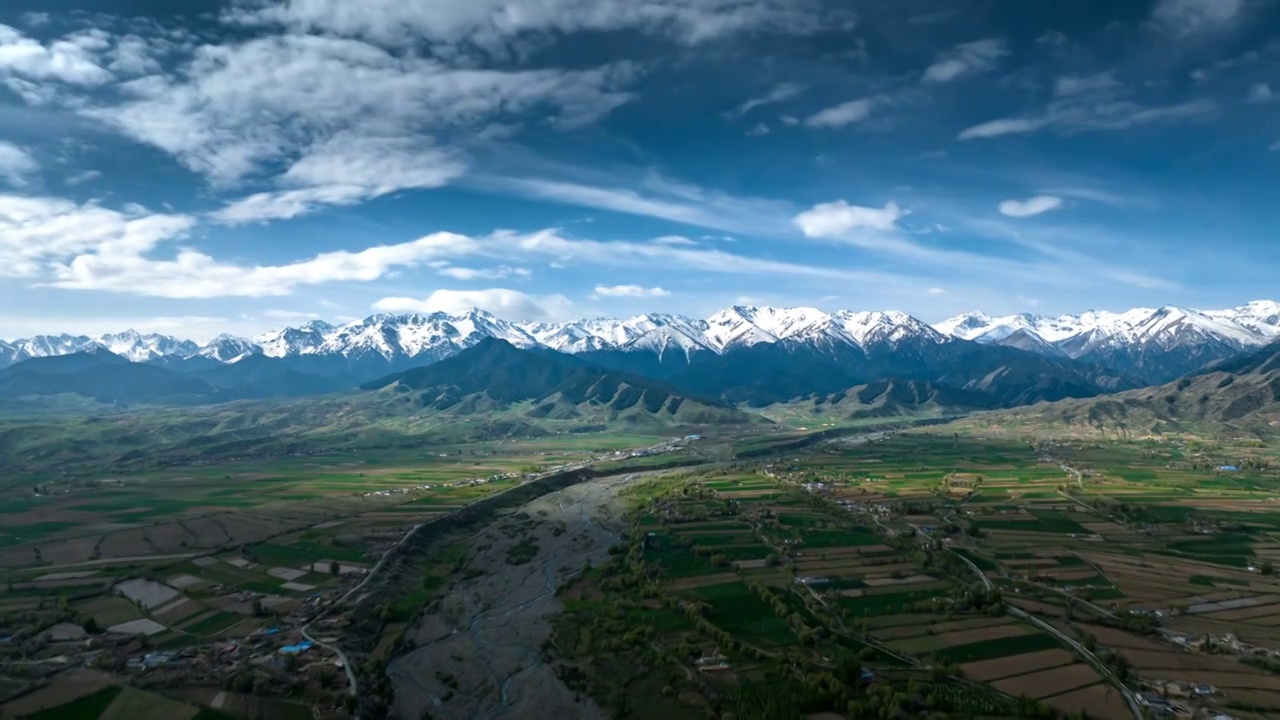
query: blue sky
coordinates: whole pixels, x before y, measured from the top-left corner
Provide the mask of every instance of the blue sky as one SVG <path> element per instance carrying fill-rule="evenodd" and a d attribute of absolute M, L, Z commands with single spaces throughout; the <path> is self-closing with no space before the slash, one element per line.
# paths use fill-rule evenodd
<path fill-rule="evenodd" d="M 510 319 L 551 319 L 657 311 L 702 315 L 736 303 L 905 310 L 931 322 L 965 310 L 1061 312 L 1172 304 L 1211 309 L 1276 295 L 1280 212 L 1280 5 L 1266 0 L 1085 0 L 1069 3 L 915 0 L 363 0 L 260 0 L 184 1 L 182 16 L 158 0 L 16 0 L 0 8 L 0 337 L 136 328 L 206 338 L 223 331 L 248 333 L 312 318 L 343 320 L 377 312 L 484 307 Z"/>

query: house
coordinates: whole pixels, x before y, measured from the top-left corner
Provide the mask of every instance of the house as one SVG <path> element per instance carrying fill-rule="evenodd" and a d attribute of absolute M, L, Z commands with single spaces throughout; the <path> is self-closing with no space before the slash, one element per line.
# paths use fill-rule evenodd
<path fill-rule="evenodd" d="M 1200 696 L 1211 696 L 1216 694 L 1216 689 L 1213 685 L 1195 684 L 1192 689 L 1193 694 Z"/>
<path fill-rule="evenodd" d="M 1240 467 L 1233 465 L 1223 465 L 1216 468 L 1220 472 L 1240 472 Z"/>

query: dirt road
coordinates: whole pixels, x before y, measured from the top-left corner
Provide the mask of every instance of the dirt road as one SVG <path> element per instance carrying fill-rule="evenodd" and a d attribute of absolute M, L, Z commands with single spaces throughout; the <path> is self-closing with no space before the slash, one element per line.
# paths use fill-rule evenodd
<path fill-rule="evenodd" d="M 607 549 L 620 538 L 618 490 L 637 476 L 589 481 L 536 499 L 512 515 L 496 520 L 470 538 L 470 567 L 482 574 L 455 579 L 437 610 L 423 619 L 412 633 L 416 649 L 392 661 L 387 670 L 395 689 L 395 709 L 401 718 L 421 718 L 425 712 L 438 719 L 492 720 L 543 717 L 601 719 L 608 717 L 588 698 L 575 696 L 541 659 L 541 647 L 551 634 L 549 616 L 560 610 L 556 590 L 589 562 L 597 565 L 607 559 Z M 526 563 L 510 564 L 508 554 L 514 546 L 527 549 L 534 544 L 538 549 Z"/>

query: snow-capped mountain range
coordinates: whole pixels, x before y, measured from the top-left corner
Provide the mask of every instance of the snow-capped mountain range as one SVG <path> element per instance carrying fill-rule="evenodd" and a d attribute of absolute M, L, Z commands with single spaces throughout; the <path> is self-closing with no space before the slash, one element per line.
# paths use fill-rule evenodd
<path fill-rule="evenodd" d="M 1139 308 L 1120 313 L 1097 311 L 1051 317 L 1027 313 L 993 318 L 982 313 L 965 313 L 938 324 L 937 329 L 952 336 L 981 343 L 1007 345 L 1034 352 L 1096 363 L 1153 383 L 1165 381 L 1251 348 L 1280 340 L 1280 302 L 1255 301 L 1236 308 L 1202 311 L 1172 306 L 1155 309 Z"/>
<path fill-rule="evenodd" d="M 647 314 L 620 320 L 602 318 L 560 323 L 522 323 L 506 321 L 480 309 L 453 316 L 443 313 L 374 316 L 339 326 L 317 321 L 248 338 L 223 335 L 204 345 L 168 336 L 130 331 L 100 336 L 39 336 L 0 344 L 0 367 L 31 358 L 73 353 L 100 346 L 137 363 L 176 358 L 198 358 L 230 364 L 254 355 L 278 358 L 309 356 L 343 358 L 353 361 L 434 362 L 493 336 L 523 348 L 544 348 L 571 353 L 611 351 L 690 355 L 706 352 L 720 354 L 763 343 L 799 344 L 823 348 L 849 346 L 866 352 L 890 353 L 909 343 L 916 347 L 963 341 L 1010 346 L 1043 355 L 1086 361 L 1159 383 L 1238 352 L 1280 339 L 1280 302 L 1258 301 L 1226 310 L 1200 311 L 1170 306 L 1121 312 L 1092 312 L 1054 317 L 1027 314 L 993 317 L 977 312 L 963 314 L 932 326 L 903 312 L 828 312 L 812 308 L 732 307 L 702 319 L 663 314 Z"/>

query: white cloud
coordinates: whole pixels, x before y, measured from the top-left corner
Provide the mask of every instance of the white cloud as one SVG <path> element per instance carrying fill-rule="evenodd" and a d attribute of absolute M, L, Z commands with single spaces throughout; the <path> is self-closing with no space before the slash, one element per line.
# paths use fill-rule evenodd
<path fill-rule="evenodd" d="M 1107 71 L 1088 76 L 1070 75 L 1059 77 L 1054 83 L 1054 96 L 1063 97 L 1114 89 L 1121 87 L 1121 83 L 1116 79 L 1111 71 Z"/>
<path fill-rule="evenodd" d="M 959 45 L 925 70 L 922 80 L 928 83 L 942 83 L 949 82 L 993 69 L 1001 58 L 1009 53 L 1005 41 L 995 38 L 989 38 Z"/>
<path fill-rule="evenodd" d="M 603 209 L 622 213 L 658 218 L 691 225 L 736 233 L 753 234 L 789 231 L 788 215 L 791 209 L 788 204 L 769 200 L 735 197 L 716 191 L 670 181 L 658 176 L 651 176 L 640 182 L 640 191 L 628 188 L 589 185 L 573 182 L 536 178 L 477 178 L 472 180 L 487 189 L 510 192 L 527 197 Z"/>
<path fill-rule="evenodd" d="M 733 120 L 741 117 L 755 108 L 787 101 L 800 95 L 807 88 L 804 84 L 788 82 L 778 84 L 766 95 L 748 100 L 733 110 L 725 114 L 728 119 Z"/>
<path fill-rule="evenodd" d="M 818 278 L 872 284 L 893 281 L 893 277 L 882 273 L 864 272 L 834 267 L 807 265 L 734 254 L 718 250 L 707 250 L 656 244 L 615 241 L 607 242 L 563 238 L 554 231 L 545 231 L 524 235 L 498 233 L 490 237 L 496 251 L 508 257 L 517 252 L 532 255 L 549 256 L 564 264 L 592 265 L 606 267 L 655 267 L 667 270 L 683 270 L 733 275 L 784 276 L 798 278 Z"/>
<path fill-rule="evenodd" d="M 435 148 L 427 141 L 409 137 L 371 137 L 343 131 L 311 148 L 281 176 L 279 182 L 285 185 L 302 186 L 295 189 L 258 193 L 233 202 L 211 215 L 218 221 L 229 224 L 292 218 L 310 212 L 323 205 L 350 205 L 402 189 L 441 187 L 462 174 L 466 167 L 457 153 Z"/>
<path fill-rule="evenodd" d="M 0 23 L 0 76 L 13 75 L 35 81 L 51 80 L 75 85 L 90 86 L 100 85 L 113 79 L 112 74 L 95 63 L 91 49 L 82 39 L 78 43 L 75 37 L 58 40 L 46 45 L 25 35 L 15 28 Z"/>
<path fill-rule="evenodd" d="M 939 287 L 931 287 L 926 290 L 927 295 L 941 295 L 946 294 L 947 291 L 943 288 Z"/>
<path fill-rule="evenodd" d="M 94 290 L 173 298 L 260 297 L 289 295 L 297 286 L 341 282 L 377 280 L 395 269 L 422 265 L 434 259 L 478 254 L 480 247 L 474 239 L 450 233 L 435 233 L 407 243 L 371 247 L 357 252 L 338 251 L 321 254 L 309 259 L 276 266 L 246 266 L 224 263 L 193 249 L 180 249 L 173 260 L 152 259 L 139 252 L 82 254 L 67 263 L 54 264 L 52 286 L 67 289 Z"/>
<path fill-rule="evenodd" d="M 1064 133 L 1073 133 L 1110 130 L 1119 130 L 1166 121 L 1201 117 L 1217 109 L 1216 103 L 1206 99 L 1196 100 L 1174 105 L 1151 107 L 1120 99 L 1107 99 L 1079 102 L 1069 98 L 1052 104 L 1042 116 L 998 119 L 967 128 L 957 135 L 959 140 L 967 140 L 1030 133 L 1050 126 Z"/>
<path fill-rule="evenodd" d="M 1276 99 L 1276 95 L 1269 83 L 1256 83 L 1251 88 L 1246 101 L 1253 104 L 1259 104 L 1268 103 Z"/>
<path fill-rule="evenodd" d="M 664 245 L 679 246 L 696 246 L 697 242 L 686 237 L 675 235 L 656 237 L 652 242 Z"/>
<path fill-rule="evenodd" d="M 155 56 L 157 50 L 156 45 L 136 35 L 127 35 L 118 39 L 109 55 L 111 59 L 108 68 L 113 72 L 126 76 L 133 77 L 161 72 L 161 65 Z"/>
<path fill-rule="evenodd" d="M 836 128 L 863 121 L 869 118 L 874 110 L 883 102 L 883 98 L 877 96 L 856 99 L 822 110 L 806 118 L 804 122 L 807 126 L 817 128 Z"/>
<path fill-rule="evenodd" d="M 746 132 L 747 137 L 761 137 L 770 134 L 770 129 L 768 125 L 762 122 L 763 123 L 758 123 Z"/>
<path fill-rule="evenodd" d="M 110 123 L 132 137 L 166 151 L 189 168 L 221 184 L 232 183 L 282 162 L 302 166 L 291 182 L 310 181 L 375 145 L 481 127 L 502 116 L 539 112 L 554 126 L 569 128 L 588 123 L 632 98 L 617 88 L 635 75 L 632 65 L 621 63 L 588 70 L 491 70 L 450 67 L 412 53 L 393 53 L 358 41 L 329 37 L 291 35 L 256 38 L 240 44 L 207 45 L 197 48 L 191 61 L 170 75 L 153 75 L 119 84 L 122 101 L 92 103 L 82 114 Z M 424 163 L 409 159 L 413 171 L 421 171 Z M 353 139 L 369 138 L 348 152 Z"/>
<path fill-rule="evenodd" d="M 1016 200 L 1007 200 L 1000 203 L 998 208 L 1001 214 L 1011 217 L 1022 218 L 1030 217 L 1061 208 L 1064 201 L 1059 197 L 1044 195 L 1040 195 L 1022 201 Z"/>
<path fill-rule="evenodd" d="M 801 229 L 805 236 L 813 238 L 840 238 L 856 231 L 879 231 L 883 232 L 897 230 L 897 221 L 908 213 L 891 201 L 883 208 L 866 207 L 849 204 L 842 199 L 831 203 L 819 204 L 795 216 L 794 222 Z"/>
<path fill-rule="evenodd" d="M 495 268 L 486 268 L 482 269 L 450 266 L 445 266 L 438 269 L 439 274 L 455 279 L 466 281 L 478 279 L 484 279 L 489 280 L 506 278 L 512 276 L 526 277 L 531 274 L 529 270 L 525 268 L 512 267 L 503 265 Z"/>
<path fill-rule="evenodd" d="M 495 288 L 486 290 L 463 291 L 439 289 L 422 299 L 403 297 L 387 297 L 375 302 L 372 308 L 380 312 L 398 313 L 419 312 L 423 313 L 442 312 L 453 314 L 461 314 L 473 309 L 480 309 L 510 320 L 554 320 L 563 319 L 569 315 L 573 306 L 569 299 L 559 294 L 536 296 L 509 289 Z"/>
<path fill-rule="evenodd" d="M 958 135 L 958 139 L 965 140 L 995 137 L 1012 134 L 1021 134 L 1033 132 L 1043 126 L 1044 120 L 1024 118 L 1005 118 L 987 122 L 965 129 Z"/>
<path fill-rule="evenodd" d="M 66 177 L 63 182 L 69 186 L 75 186 L 98 179 L 103 175 L 99 170 L 86 170 Z"/>
<path fill-rule="evenodd" d="M 34 159 L 25 149 L 0 139 L 0 181 L 4 181 L 13 186 L 21 186 L 26 184 L 30 175 L 34 174 L 39 168 Z"/>
<path fill-rule="evenodd" d="M 288 219 L 312 212 L 322 205 L 353 205 L 370 197 L 368 189 L 355 185 L 332 185 L 321 187 L 257 193 L 229 203 L 223 208 L 210 214 L 215 221 L 230 225 Z"/>
<path fill-rule="evenodd" d="M 1280 152 L 1280 140 L 1273 142 L 1269 147 L 1270 152 Z"/>
<path fill-rule="evenodd" d="M 1222 29 L 1234 23 L 1243 13 L 1245 6 L 1244 0 L 1157 0 L 1152 11 L 1152 20 L 1160 27 L 1174 35 L 1183 37 Z"/>
<path fill-rule="evenodd" d="M 670 292 L 660 287 L 647 288 L 639 285 L 629 284 L 625 285 L 608 286 L 598 285 L 594 288 L 594 297 L 611 297 L 644 298 L 664 297 L 671 296 Z"/>
<path fill-rule="evenodd" d="M 299 29 L 329 31 L 390 44 L 409 44 L 424 39 L 443 47 L 479 47 L 491 52 L 505 51 L 512 40 L 525 34 L 545 35 L 583 31 L 612 31 L 630 29 L 671 37 L 684 43 L 693 44 L 748 31 L 769 30 L 797 33 L 815 32 L 831 24 L 817 12 L 817 4 L 806 0 L 548 0 L 533 3 L 510 0 L 438 0 L 431 2 L 405 2 L 401 0 L 364 0 L 356 12 L 347 0 L 287 0 L 265 6 L 244 2 L 226 16 L 246 24 L 280 24 Z"/>
<path fill-rule="evenodd" d="M 19 277 L 38 277 L 49 262 L 90 251 L 105 255 L 126 256 L 150 251 L 162 242 L 183 236 L 195 225 L 194 218 L 183 215 L 151 214 L 140 208 L 128 208 L 122 212 L 91 204 L 80 205 L 68 200 L 0 194 L 0 276 Z"/>

